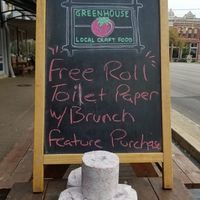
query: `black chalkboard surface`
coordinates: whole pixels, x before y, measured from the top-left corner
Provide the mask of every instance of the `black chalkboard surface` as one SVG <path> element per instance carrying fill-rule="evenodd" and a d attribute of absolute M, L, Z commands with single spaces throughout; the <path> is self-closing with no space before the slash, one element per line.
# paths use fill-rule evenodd
<path fill-rule="evenodd" d="M 83 153 L 92 150 L 106 150 L 119 153 L 142 152 L 162 152 L 162 120 L 161 97 L 160 22 L 160 14 L 159 0 L 66 0 L 46 0 L 46 43 L 45 118 L 45 154 L 54 154 Z"/>

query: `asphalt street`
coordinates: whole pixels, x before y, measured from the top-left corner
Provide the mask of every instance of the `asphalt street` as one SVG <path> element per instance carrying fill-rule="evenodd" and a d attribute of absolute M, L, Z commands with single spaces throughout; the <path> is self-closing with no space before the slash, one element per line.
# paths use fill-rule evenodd
<path fill-rule="evenodd" d="M 171 63 L 170 65 L 171 77 L 171 92 L 172 108 L 176 110 L 190 119 L 196 123 L 200 125 L 200 64 L 192 63 Z"/>

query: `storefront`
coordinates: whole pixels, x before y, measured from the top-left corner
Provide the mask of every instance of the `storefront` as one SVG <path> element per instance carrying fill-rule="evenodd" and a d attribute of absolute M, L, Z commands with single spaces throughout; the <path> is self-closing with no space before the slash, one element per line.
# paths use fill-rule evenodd
<path fill-rule="evenodd" d="M 30 63 L 30 59 L 33 59 L 34 55 L 35 37 L 35 8 L 36 6 L 35 1 L 31 0 L 24 1 L 6 0 L 5 1 L 1 1 L 0 5 L 0 9 L 1 13 L 0 20 L 1 25 L 0 30 L 0 77 L 10 76 L 15 77 L 20 70 L 17 69 L 27 67 Z"/>
<path fill-rule="evenodd" d="M 29 20 L 16 19 L 8 22 L 8 24 L 10 32 L 10 46 L 11 58 L 11 62 L 15 75 L 17 75 L 23 73 L 23 67 L 25 64 L 25 67 L 29 69 L 27 70 L 33 71 L 34 67 L 35 55 L 34 57 L 35 51 L 35 21 Z"/>

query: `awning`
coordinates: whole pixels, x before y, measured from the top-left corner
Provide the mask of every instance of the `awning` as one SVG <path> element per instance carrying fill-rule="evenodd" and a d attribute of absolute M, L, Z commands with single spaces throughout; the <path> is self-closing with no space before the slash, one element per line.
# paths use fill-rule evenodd
<path fill-rule="evenodd" d="M 14 5 L 23 9 L 32 13 L 36 13 L 36 0 L 5 0 L 5 1 Z"/>

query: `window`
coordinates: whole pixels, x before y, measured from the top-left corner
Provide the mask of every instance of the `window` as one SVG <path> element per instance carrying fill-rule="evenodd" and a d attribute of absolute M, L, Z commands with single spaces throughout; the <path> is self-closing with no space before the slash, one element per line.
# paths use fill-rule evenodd
<path fill-rule="evenodd" d="M 174 58 L 178 58 L 179 56 L 179 48 L 173 48 L 173 52 L 172 57 Z"/>
<path fill-rule="evenodd" d="M 188 32 L 188 38 L 192 38 L 192 29 L 189 29 Z"/>
<path fill-rule="evenodd" d="M 197 43 L 191 43 L 191 47 L 197 47 Z"/>
<path fill-rule="evenodd" d="M 194 57 L 196 60 L 197 56 L 197 49 L 191 49 L 190 55 L 191 53 L 193 59 Z"/>
<path fill-rule="evenodd" d="M 194 38 L 197 38 L 198 29 L 196 27 L 194 30 Z"/>
<path fill-rule="evenodd" d="M 198 29 L 196 27 L 194 30 L 194 34 L 197 34 L 198 33 Z"/>
<path fill-rule="evenodd" d="M 186 28 L 182 28 L 182 31 L 185 36 L 186 33 Z"/>
<path fill-rule="evenodd" d="M 190 34 L 192 34 L 192 29 L 189 29 L 188 32 Z"/>
<path fill-rule="evenodd" d="M 198 50 L 197 52 L 198 48 L 198 44 L 196 43 L 191 43 L 190 46 L 190 53 L 192 56 L 192 58 L 196 59 L 197 58 L 197 54 Z"/>

